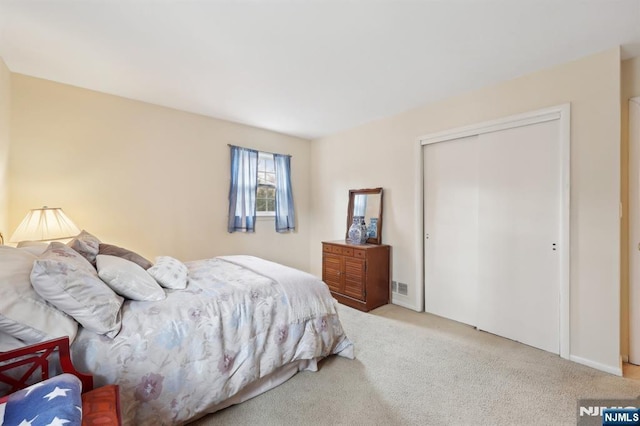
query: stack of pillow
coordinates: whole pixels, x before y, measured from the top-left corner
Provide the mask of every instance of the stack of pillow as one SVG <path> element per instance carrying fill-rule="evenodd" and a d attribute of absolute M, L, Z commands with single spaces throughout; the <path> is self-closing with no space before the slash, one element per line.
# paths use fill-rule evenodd
<path fill-rule="evenodd" d="M 104 243 L 86 231 L 82 232 L 67 244 L 53 242 L 46 246 L 26 246 L 22 248 L 0 246 L 0 352 L 62 336 L 68 336 L 73 342 L 79 325 L 98 334 L 113 338 L 119 333 L 121 326 L 121 307 L 125 299 L 147 302 L 161 301 L 166 298 L 165 289 L 185 289 L 188 281 L 188 268 L 177 259 L 167 256 L 158 257 L 155 264 L 127 249 Z"/>

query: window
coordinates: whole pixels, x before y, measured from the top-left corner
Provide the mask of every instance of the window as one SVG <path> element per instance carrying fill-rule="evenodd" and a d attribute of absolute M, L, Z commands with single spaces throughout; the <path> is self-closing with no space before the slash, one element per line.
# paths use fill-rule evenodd
<path fill-rule="evenodd" d="M 258 184 L 256 196 L 256 216 L 275 216 L 276 194 L 276 180 L 274 160 L 273 155 L 259 151 L 258 160 Z"/>
<path fill-rule="evenodd" d="M 255 232 L 255 222 L 256 216 L 270 216 L 275 218 L 275 231 L 281 233 L 295 231 L 295 215 L 291 179 L 291 156 L 274 153 L 266 153 L 246 148 L 230 145 L 231 160 L 230 168 L 229 209 L 227 230 L 231 233 L 239 231 L 251 233 Z"/>

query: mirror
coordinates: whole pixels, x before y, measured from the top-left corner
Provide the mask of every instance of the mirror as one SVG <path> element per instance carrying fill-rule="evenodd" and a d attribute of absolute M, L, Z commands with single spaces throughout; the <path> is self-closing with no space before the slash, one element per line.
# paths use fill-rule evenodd
<path fill-rule="evenodd" d="M 353 222 L 353 217 L 363 217 L 367 228 L 367 236 L 366 243 L 373 244 L 381 244 L 382 218 L 382 188 L 374 188 L 370 189 L 349 190 L 349 199 L 347 219 L 347 230 L 346 239 L 349 240 L 349 230 Z"/>

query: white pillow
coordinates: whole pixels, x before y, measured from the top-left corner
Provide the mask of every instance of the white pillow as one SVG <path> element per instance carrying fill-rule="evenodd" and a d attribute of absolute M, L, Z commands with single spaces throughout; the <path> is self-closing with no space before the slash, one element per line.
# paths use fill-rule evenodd
<path fill-rule="evenodd" d="M 97 255 L 99 251 L 100 240 L 96 237 L 84 230 L 83 230 L 77 236 L 67 243 L 67 245 L 83 256 L 86 259 L 93 265 L 95 265 Z"/>
<path fill-rule="evenodd" d="M 40 256 L 48 247 L 49 243 L 47 242 L 22 241 L 18 243 L 16 247 L 29 252 L 36 256 Z"/>
<path fill-rule="evenodd" d="M 129 299 L 141 301 L 158 301 L 166 298 L 166 294 L 162 287 L 140 266 L 135 263 L 123 258 L 115 256 L 99 254 L 96 258 L 98 274 L 101 279 L 114 291 L 122 296 Z"/>
<path fill-rule="evenodd" d="M 0 330 L 28 344 L 37 343 L 59 337 L 68 336 L 72 343 L 76 335 L 78 325 L 75 320 L 48 303 L 34 291 L 31 285 L 30 276 L 36 256 L 24 250 L 7 246 L 0 246 Z"/>
<path fill-rule="evenodd" d="M 120 309 L 124 299 L 117 295 L 98 277 L 96 269 L 81 255 L 71 248 L 62 243 L 52 242 L 47 250 L 34 263 L 31 275 L 31 282 L 36 292 L 50 303 L 74 318 L 87 329 L 111 338 L 115 337 L 121 328 L 121 314 Z"/>
<path fill-rule="evenodd" d="M 155 264 L 146 271 L 163 287 L 171 289 L 183 289 L 187 287 L 188 273 L 188 268 L 183 263 L 176 259 L 168 256 L 158 256 L 156 260 Z"/>
<path fill-rule="evenodd" d="M 0 330 L 0 352 L 4 352 L 24 347 L 26 343 Z M 2 416 L 0 416 L 0 421 L 2 420 Z"/>

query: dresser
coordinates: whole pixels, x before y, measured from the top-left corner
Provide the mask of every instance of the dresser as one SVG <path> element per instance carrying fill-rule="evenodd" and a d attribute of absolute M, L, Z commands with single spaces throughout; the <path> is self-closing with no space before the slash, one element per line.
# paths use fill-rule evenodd
<path fill-rule="evenodd" d="M 344 241 L 322 242 L 323 256 L 322 279 L 328 286 L 334 298 L 339 302 L 365 312 L 383 305 L 389 303 L 390 271 L 390 246 L 384 245 L 364 244 L 360 245 L 350 244 Z"/>

